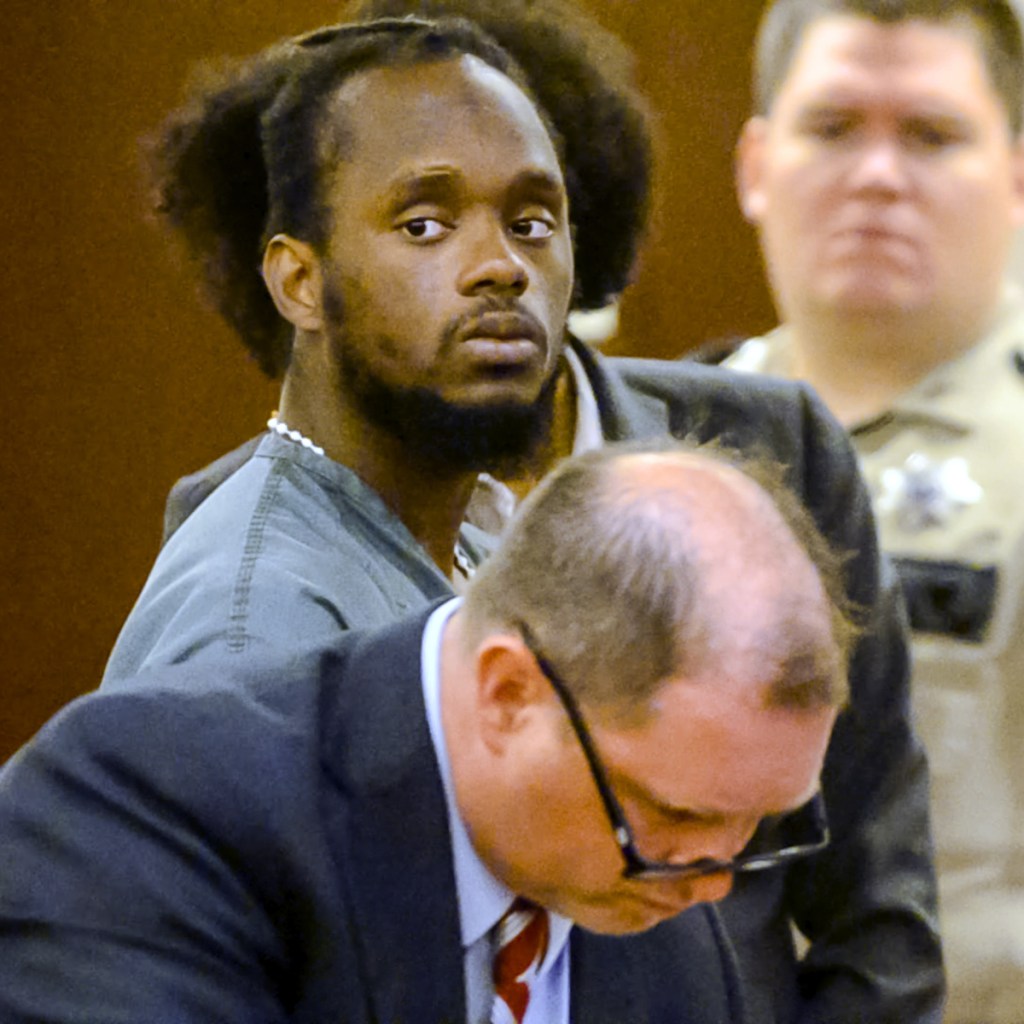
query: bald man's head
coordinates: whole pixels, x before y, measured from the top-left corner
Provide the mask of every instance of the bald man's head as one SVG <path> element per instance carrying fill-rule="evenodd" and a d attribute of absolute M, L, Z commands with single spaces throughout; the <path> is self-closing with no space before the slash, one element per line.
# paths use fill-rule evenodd
<path fill-rule="evenodd" d="M 467 637 L 476 642 L 486 631 L 526 624 L 572 682 L 581 701 L 625 708 L 642 705 L 664 681 L 731 650 L 736 656 L 754 651 L 779 668 L 772 679 L 766 673 L 763 700 L 792 704 L 841 704 L 845 699 L 845 656 L 853 633 L 840 574 L 841 558 L 828 547 L 776 468 L 711 446 L 647 445 L 610 446 L 563 464 L 525 503 L 497 553 L 477 576 L 466 599 Z"/>
<path fill-rule="evenodd" d="M 696 903 L 723 898 L 742 863 L 763 866 L 821 849 L 828 836 L 820 826 L 794 841 L 777 832 L 767 846 L 749 847 L 764 818 L 783 818 L 815 798 L 832 726 L 846 695 L 843 616 L 824 583 L 836 559 L 812 555 L 814 526 L 774 473 L 762 470 L 763 485 L 733 455 L 707 448 L 618 446 L 565 462 L 524 504 L 498 552 L 473 581 L 464 606 L 449 619 L 442 658 L 442 710 L 457 801 L 481 858 L 511 889 L 598 932 L 620 933 L 648 928 Z"/>

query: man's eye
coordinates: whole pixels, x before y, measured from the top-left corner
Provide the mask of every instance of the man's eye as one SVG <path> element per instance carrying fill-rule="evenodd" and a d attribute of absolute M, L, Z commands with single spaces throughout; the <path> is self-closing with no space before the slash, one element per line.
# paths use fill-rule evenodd
<path fill-rule="evenodd" d="M 954 145 L 961 141 L 961 137 L 953 131 L 947 128 L 922 122 L 909 126 L 907 132 L 912 142 L 923 148 L 930 149 L 940 149 Z"/>
<path fill-rule="evenodd" d="M 851 130 L 851 123 L 848 119 L 830 118 L 816 121 L 807 126 L 808 133 L 818 139 L 825 141 L 834 141 L 842 138 Z"/>
<path fill-rule="evenodd" d="M 532 240 L 539 240 L 551 237 L 554 233 L 554 224 L 545 218 L 535 217 L 528 217 L 514 221 L 511 226 L 511 230 L 514 235 L 520 238 Z"/>
<path fill-rule="evenodd" d="M 420 217 L 406 221 L 400 225 L 401 230 L 405 232 L 408 236 L 418 241 L 432 241 L 445 236 L 450 229 L 447 225 L 435 218 Z"/>

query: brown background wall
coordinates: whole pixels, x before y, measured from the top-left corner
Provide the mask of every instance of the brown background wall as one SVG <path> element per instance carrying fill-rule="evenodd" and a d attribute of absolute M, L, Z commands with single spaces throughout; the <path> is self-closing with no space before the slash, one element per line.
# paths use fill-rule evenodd
<path fill-rule="evenodd" d="M 247 53 L 282 35 L 334 20 L 335 5 L 318 0 L 6 0 L 0 54 L 3 67 L 0 226 L 4 252 L 2 329 L 8 397 L 2 452 L 0 518 L 0 761 L 60 706 L 97 683 L 107 654 L 157 552 L 164 496 L 172 481 L 261 430 L 276 392 L 245 359 L 234 337 L 200 304 L 189 270 L 173 261 L 161 232 L 147 222 L 135 141 L 174 105 L 191 61 L 220 52 Z M 617 351 L 670 357 L 706 340 L 764 329 L 772 318 L 752 235 L 737 213 L 731 185 L 731 147 L 747 109 L 748 55 L 759 4 L 700 0 L 588 0 L 587 6 L 639 53 L 638 80 L 659 113 L 659 203 L 638 279 L 625 305 Z"/>

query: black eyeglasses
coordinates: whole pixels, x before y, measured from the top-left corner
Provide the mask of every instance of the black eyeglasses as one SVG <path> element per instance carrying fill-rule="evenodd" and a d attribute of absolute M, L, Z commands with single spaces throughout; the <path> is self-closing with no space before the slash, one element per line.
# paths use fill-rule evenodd
<path fill-rule="evenodd" d="M 625 861 L 623 876 L 630 879 L 653 880 L 668 878 L 698 877 L 719 873 L 749 873 L 788 864 L 821 851 L 829 844 L 830 836 L 823 801 L 819 795 L 794 813 L 763 821 L 751 841 L 737 857 L 727 860 L 706 857 L 683 863 L 647 859 L 638 849 L 634 834 L 616 797 L 577 702 L 549 661 L 540 651 L 532 634 L 523 622 L 516 627 L 540 669 L 562 703 L 585 757 L 611 826 L 613 835 Z"/>

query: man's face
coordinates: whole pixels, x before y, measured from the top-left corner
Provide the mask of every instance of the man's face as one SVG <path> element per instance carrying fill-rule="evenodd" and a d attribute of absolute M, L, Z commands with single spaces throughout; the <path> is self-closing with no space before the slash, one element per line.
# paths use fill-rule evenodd
<path fill-rule="evenodd" d="M 825 16 L 809 26 L 768 116 L 747 123 L 739 148 L 739 191 L 745 213 L 758 227 L 777 303 L 784 320 L 819 314 L 915 314 L 924 310 L 957 323 L 983 319 L 996 300 L 1013 232 L 1024 216 L 1022 157 L 1010 134 L 1007 115 L 987 73 L 975 28 L 966 20 L 937 23 L 916 20 L 886 25 L 859 16 Z"/>
<path fill-rule="evenodd" d="M 806 560 L 790 573 L 745 585 L 737 581 L 735 564 L 722 570 L 721 615 L 710 616 L 706 652 L 695 668 L 666 681 L 650 700 L 645 717 L 627 723 L 583 706 L 595 745 L 643 855 L 652 860 L 683 862 L 705 857 L 728 859 L 740 853 L 764 817 L 795 810 L 817 793 L 822 763 L 835 716 L 835 709 L 765 706 L 765 688 L 779 676 L 817 678 L 840 671 L 827 604 L 816 575 Z M 697 903 L 722 899 L 732 886 L 729 874 L 653 881 L 623 878 L 624 862 L 576 736 L 569 730 L 562 705 L 552 695 L 530 728 L 525 728 L 506 756 L 506 785 L 495 790 L 499 813 L 474 836 L 487 862 L 515 890 L 597 932 L 615 934 L 645 930 Z"/>
<path fill-rule="evenodd" d="M 502 418 L 531 417 L 554 374 L 573 285 L 572 248 L 563 176 L 551 140 L 531 102 L 509 79 L 471 56 L 456 60 L 364 72 L 347 82 L 334 100 L 348 138 L 329 184 L 333 221 L 324 282 L 327 329 L 332 333 L 342 401 L 352 400 L 368 418 L 409 440 L 435 429 L 443 433 L 484 433 L 492 420 L 503 434 Z"/>

